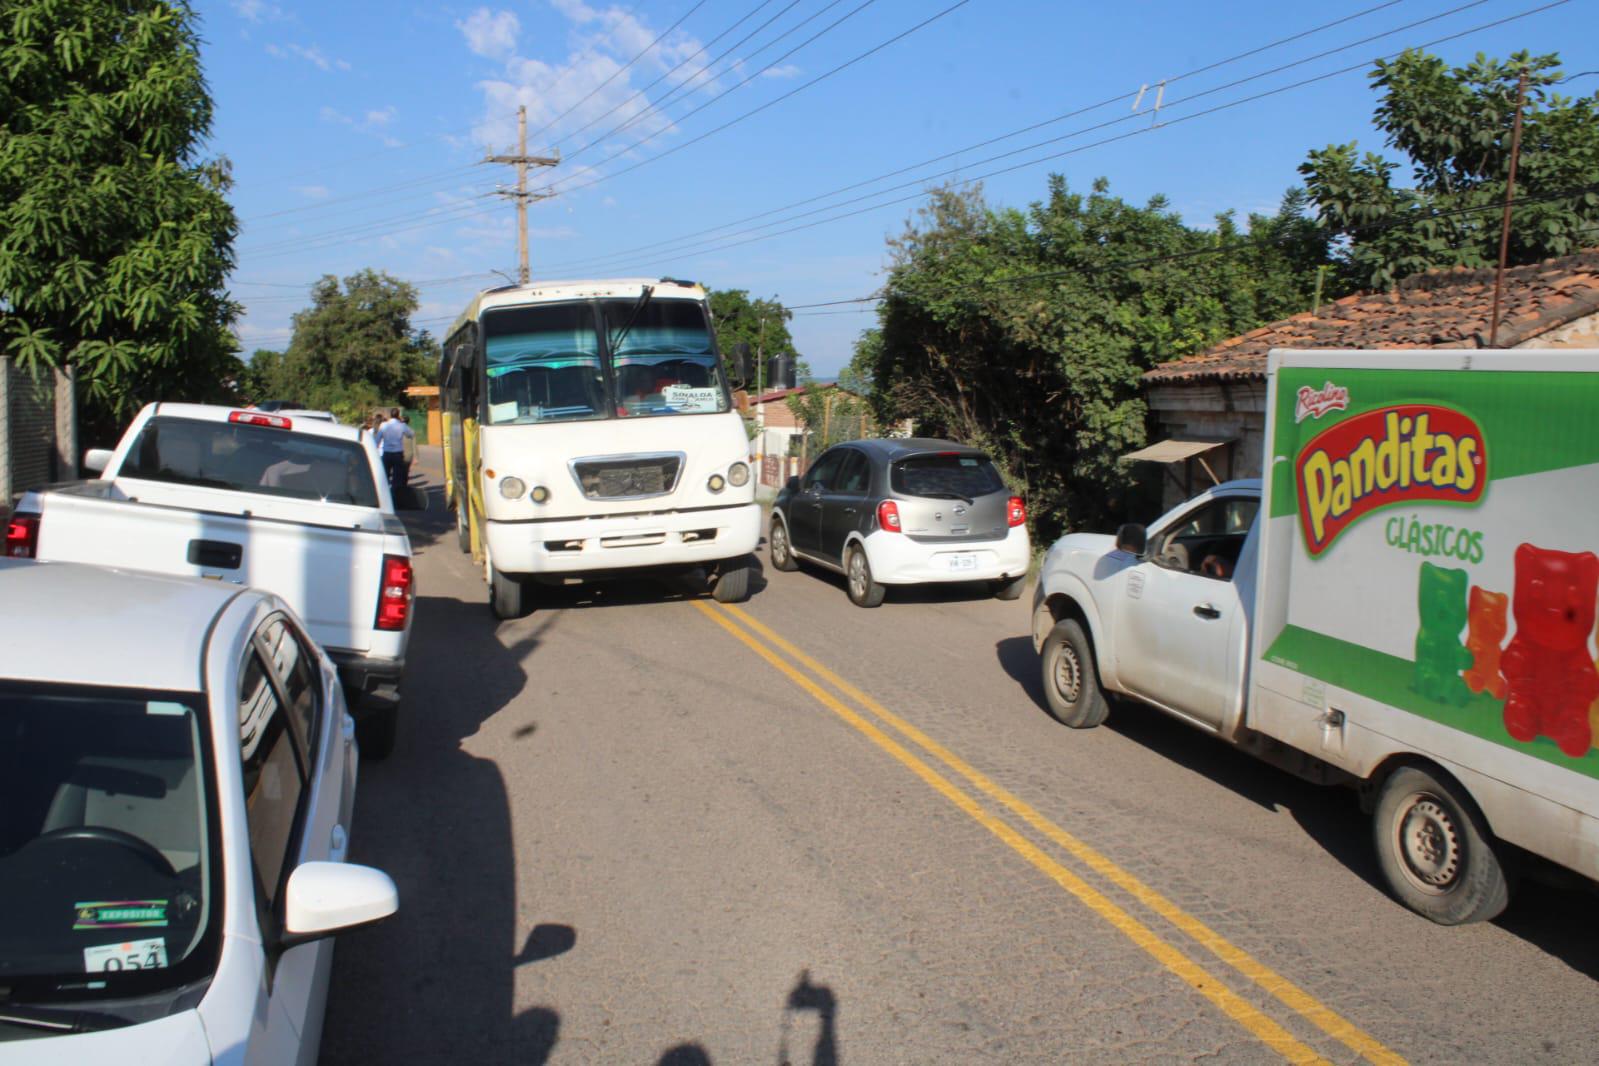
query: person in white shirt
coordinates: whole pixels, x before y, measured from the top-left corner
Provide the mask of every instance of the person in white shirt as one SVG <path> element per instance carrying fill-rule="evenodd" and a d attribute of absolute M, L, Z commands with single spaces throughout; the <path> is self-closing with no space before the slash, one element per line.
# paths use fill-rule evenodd
<path fill-rule="evenodd" d="M 397 496 L 400 490 L 408 481 L 407 440 L 411 441 L 414 448 L 414 434 L 407 423 L 401 418 L 399 408 L 393 408 L 390 413 L 390 417 L 375 429 L 374 436 L 391 490 L 391 494 Z"/>

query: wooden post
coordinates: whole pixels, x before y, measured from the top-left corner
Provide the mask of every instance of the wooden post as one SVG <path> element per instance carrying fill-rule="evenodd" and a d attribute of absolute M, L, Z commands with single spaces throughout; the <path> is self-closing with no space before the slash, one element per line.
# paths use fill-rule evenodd
<path fill-rule="evenodd" d="M 1523 69 L 1518 84 L 1518 91 L 1506 192 L 1502 218 L 1500 249 L 1492 304 L 1489 342 L 1488 347 L 1497 348 L 1503 276 L 1506 269 L 1513 199 L 1520 144 L 1524 105 L 1527 82 L 1527 71 Z"/>

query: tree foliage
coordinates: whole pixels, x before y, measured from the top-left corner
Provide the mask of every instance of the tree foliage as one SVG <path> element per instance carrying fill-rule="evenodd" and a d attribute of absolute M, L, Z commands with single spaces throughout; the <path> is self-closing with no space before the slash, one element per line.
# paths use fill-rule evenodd
<path fill-rule="evenodd" d="M 751 356 L 749 388 L 755 388 L 756 362 L 758 355 L 768 359 L 782 354 L 794 358 L 799 367 L 798 354 L 788 327 L 792 314 L 778 299 L 751 299 L 746 289 L 710 290 L 708 298 L 714 322 L 718 346 L 725 359 L 731 360 L 734 347 L 741 342 L 748 345 Z"/>
<path fill-rule="evenodd" d="M 238 224 L 224 193 L 229 185 L 227 164 L 200 156 L 212 119 L 212 102 L 201 71 L 195 14 L 183 0 L 12 0 L 0 10 L 0 348 L 26 366 L 74 366 L 83 389 L 85 422 L 92 432 L 113 431 L 129 410 L 151 399 L 207 399 L 223 395 L 237 367 L 229 327 L 239 312 L 224 290 Z"/>
<path fill-rule="evenodd" d="M 1322 222 L 1347 242 L 1339 257 L 1341 288 L 1386 289 L 1407 275 L 1448 266 L 1486 267 L 1498 262 L 1502 204 L 1508 179 L 1518 80 L 1524 70 L 1528 77 L 1509 256 L 1512 265 L 1533 262 L 1591 244 L 1599 216 L 1599 96 L 1569 99 L 1552 89 L 1561 80 L 1558 56 L 1514 53 L 1507 62 L 1478 55 L 1471 65 L 1451 69 L 1437 57 L 1410 50 L 1391 61 L 1378 61 L 1370 77 L 1382 94 L 1373 118 L 1388 146 L 1402 154 L 1411 171 L 1408 188 L 1393 184 L 1402 165 L 1374 152 L 1358 154 L 1356 141 L 1312 151 L 1300 170 Z"/>
<path fill-rule="evenodd" d="M 1303 217 L 1303 195 L 1290 192 L 1277 216 L 1255 216 L 1241 229 L 1229 213 L 1218 217 L 1213 231 L 1190 228 L 1158 196 L 1140 208 L 1111 195 L 1102 179 L 1087 196 L 1070 192 L 1063 178 L 1052 176 L 1046 199 L 1025 211 L 989 208 L 978 190 L 935 189 L 929 204 L 891 247 L 893 264 L 879 311 L 879 329 L 858 345 L 854 369 L 871 380 L 875 413 L 881 423 L 912 418 L 920 434 L 942 435 L 987 448 L 1026 494 L 1039 536 L 1047 538 L 1072 527 L 1101 527 L 1129 510 L 1132 473 L 1117 457 L 1145 443 L 1146 411 L 1138 389 L 1141 372 L 1165 360 L 1199 351 L 1227 337 L 1308 307 L 1326 248 L 1314 223 Z"/>
<path fill-rule="evenodd" d="M 342 279 L 326 275 L 311 288 L 312 307 L 294 314 L 292 339 L 285 353 L 256 351 L 248 370 L 248 380 L 261 393 L 252 398 L 288 398 L 336 413 L 353 422 L 376 406 L 400 405 L 405 387 L 430 381 L 438 359 L 438 345 L 427 331 L 415 332 L 409 322 L 419 303 L 416 288 L 383 272 L 365 269 Z"/>

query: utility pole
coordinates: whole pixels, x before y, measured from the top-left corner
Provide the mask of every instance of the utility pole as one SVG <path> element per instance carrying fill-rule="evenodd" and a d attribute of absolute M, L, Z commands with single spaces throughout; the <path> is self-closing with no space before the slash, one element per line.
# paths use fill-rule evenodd
<path fill-rule="evenodd" d="M 1506 193 L 1502 219 L 1500 248 L 1493 295 L 1490 326 L 1489 348 L 1497 348 L 1503 275 L 1506 268 L 1516 174 L 1519 158 L 1522 124 L 1527 82 L 1527 71 L 1523 69 L 1519 81 Z"/>
<path fill-rule="evenodd" d="M 487 163 L 511 164 L 517 167 L 517 185 L 515 190 L 501 189 L 497 193 L 513 200 L 516 205 L 518 222 L 519 282 L 523 287 L 530 283 L 527 218 L 527 206 L 530 201 L 550 198 L 555 194 L 549 191 L 529 193 L 527 186 L 528 166 L 554 166 L 559 164 L 560 157 L 529 156 L 527 149 L 526 111 L 525 104 L 518 110 L 518 151 L 516 155 L 488 155 L 483 161 Z"/>

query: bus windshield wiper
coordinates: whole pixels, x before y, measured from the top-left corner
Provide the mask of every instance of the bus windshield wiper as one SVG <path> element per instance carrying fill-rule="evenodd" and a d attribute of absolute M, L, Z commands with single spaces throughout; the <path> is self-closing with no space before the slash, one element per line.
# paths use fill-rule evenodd
<path fill-rule="evenodd" d="M 124 1027 L 129 1024 L 127 1020 L 107 1013 L 72 1009 L 35 1007 L 14 1003 L 0 1004 L 0 1024 L 65 1034 L 107 1030 Z"/>
<path fill-rule="evenodd" d="M 622 343 L 632 328 L 638 316 L 652 297 L 654 286 L 644 285 L 641 295 L 632 308 L 626 321 L 610 345 L 613 357 L 620 353 Z"/>

